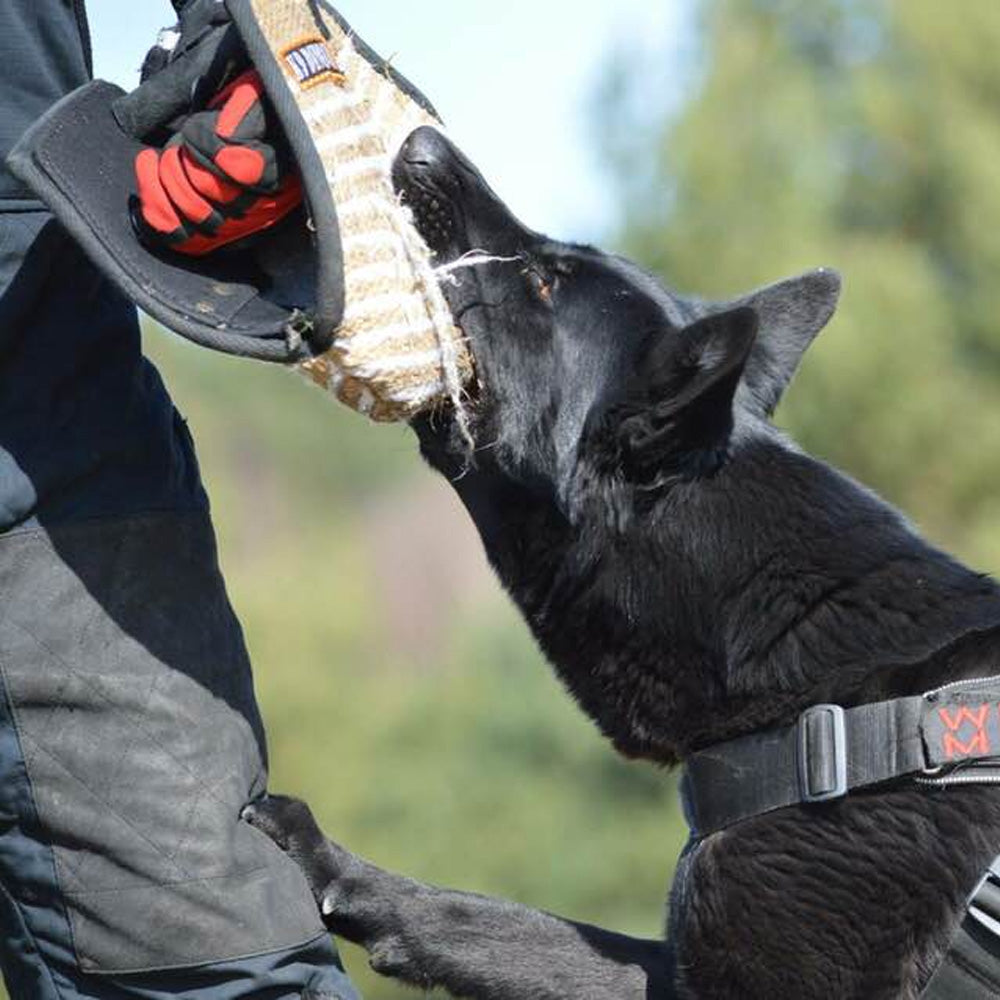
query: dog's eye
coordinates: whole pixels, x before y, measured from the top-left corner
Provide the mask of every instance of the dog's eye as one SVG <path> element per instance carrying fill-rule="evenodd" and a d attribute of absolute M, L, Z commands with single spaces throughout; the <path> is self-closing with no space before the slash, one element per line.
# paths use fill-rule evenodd
<path fill-rule="evenodd" d="M 531 285 L 534 292 L 545 304 L 551 304 L 552 298 L 554 279 L 535 264 L 531 264 L 523 272 Z"/>

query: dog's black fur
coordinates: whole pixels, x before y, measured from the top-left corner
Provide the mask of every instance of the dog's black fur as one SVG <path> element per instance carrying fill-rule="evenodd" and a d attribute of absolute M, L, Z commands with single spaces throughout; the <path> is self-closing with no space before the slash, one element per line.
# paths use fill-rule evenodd
<path fill-rule="evenodd" d="M 796 448 L 768 422 L 807 347 L 832 314 L 840 290 L 837 275 L 822 270 L 763 290 L 731 306 L 691 301 L 669 293 L 631 264 L 592 249 L 553 242 L 523 228 L 451 145 L 429 129 L 413 136 L 397 163 L 397 179 L 433 247 L 446 261 L 478 247 L 519 261 L 478 265 L 448 295 L 472 346 L 483 384 L 471 408 L 477 450 L 470 465 L 455 421 L 443 415 L 422 419 L 417 428 L 427 461 L 451 479 L 481 533 L 489 558 L 567 687 L 622 753 L 670 766 L 699 748 L 748 732 L 792 723 L 803 708 L 827 701 L 849 706 L 928 690 L 946 681 L 998 672 L 1000 597 L 997 585 L 926 544 L 902 517 L 872 493 Z M 415 984 L 483 1000 L 621 1000 L 625 998 L 916 998 L 942 955 L 971 888 L 1000 848 L 1000 794 L 984 787 L 931 791 L 904 783 L 823 806 L 791 808 L 746 822 L 690 846 L 677 870 L 667 942 L 640 942 L 492 899 L 439 890 L 381 871 L 322 838 L 304 805 L 286 799 L 262 804 L 249 816 L 301 860 L 325 905 L 331 929 L 369 949 L 375 969 Z"/>

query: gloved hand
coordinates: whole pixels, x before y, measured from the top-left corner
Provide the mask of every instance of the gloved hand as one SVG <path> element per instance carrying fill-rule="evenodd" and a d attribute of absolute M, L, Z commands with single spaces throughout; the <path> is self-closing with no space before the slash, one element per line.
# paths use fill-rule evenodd
<path fill-rule="evenodd" d="M 256 71 L 248 70 L 235 79 L 210 101 L 207 110 L 190 115 L 163 150 L 147 148 L 136 157 L 138 202 L 132 217 L 146 245 L 165 247 L 189 256 L 202 256 L 271 228 L 294 210 L 302 201 L 301 183 L 282 147 L 280 131 L 268 109 L 263 85 Z"/>
<path fill-rule="evenodd" d="M 166 248 L 190 256 L 202 256 L 270 229 L 293 211 L 302 201 L 301 186 L 257 72 L 247 69 L 249 61 L 221 0 L 172 0 L 180 18 L 177 27 L 164 31 L 144 61 L 141 87 L 118 104 L 116 114 L 126 130 L 151 144 L 135 158 L 138 197 L 132 204 L 133 225 L 144 243 L 154 249 Z"/>
<path fill-rule="evenodd" d="M 192 342 L 232 355 L 291 365 L 320 357 L 329 350 L 344 315 L 343 255 L 334 195 L 310 133 L 293 107 L 294 95 L 281 75 L 282 52 L 300 38 L 299 29 L 277 33 L 278 43 L 271 47 L 264 32 L 273 4 L 233 0 L 173 0 L 180 23 L 162 32 L 145 62 L 141 85 L 129 93 L 103 81 L 94 81 L 59 102 L 24 134 L 9 158 L 16 176 L 46 203 L 101 270 L 147 313 Z M 270 225 L 270 229 L 239 253 L 189 258 L 168 249 L 172 240 L 187 251 L 202 252 Z M 251 68 L 258 69 L 270 99 L 291 101 L 286 108 L 261 98 L 256 80 L 229 87 Z M 295 172 L 301 175 L 303 205 L 276 227 L 273 222 L 299 201 Z M 291 13 L 312 13 L 314 0 L 285 0 Z M 139 196 L 136 159 L 146 150 L 140 162 L 143 196 Z M 247 45 L 259 45 L 257 66 Z M 324 16 L 316 25 L 333 34 Z M 295 131 L 284 132 L 286 119 Z"/>

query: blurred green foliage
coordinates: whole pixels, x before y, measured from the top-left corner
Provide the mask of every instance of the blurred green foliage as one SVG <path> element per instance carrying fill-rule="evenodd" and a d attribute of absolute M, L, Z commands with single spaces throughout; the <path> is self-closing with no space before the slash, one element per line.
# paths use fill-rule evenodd
<path fill-rule="evenodd" d="M 666 887 L 685 833 L 669 776 L 619 761 L 558 687 L 512 608 L 494 585 L 449 488 L 421 466 L 408 430 L 371 427 L 288 374 L 206 355 L 151 330 L 147 344 L 193 428 L 211 495 L 232 597 L 246 629 L 271 742 L 274 788 L 307 797 L 329 834 L 380 864 L 422 879 L 502 895 L 645 937 L 661 928 Z M 839 315 L 814 349 L 780 416 L 806 446 L 858 476 L 899 504 L 935 539 L 985 569 L 1000 567 L 1000 65 L 1000 7 L 992 0 L 966 0 L 960 7 L 929 0 L 699 0 L 692 57 L 677 69 L 690 80 L 690 96 L 679 109 L 658 105 L 632 52 L 611 61 L 595 114 L 623 215 L 617 244 L 682 290 L 722 297 L 821 263 L 842 269 L 847 287 Z M 345 950 L 348 964 L 369 1000 L 400 997 L 403 987 L 371 977 L 360 952 Z"/>
<path fill-rule="evenodd" d="M 697 4 L 694 51 L 679 69 L 692 89 L 679 114 L 663 111 L 643 88 L 644 75 L 630 58 L 619 59 L 602 92 L 603 143 L 623 201 L 622 247 L 682 290 L 720 298 L 816 265 L 834 266 L 845 274 L 845 294 L 837 317 L 812 351 L 779 417 L 806 447 L 845 469 L 900 504 L 932 538 L 985 570 L 1000 568 L 1000 161 L 1000 70 L 993 55 L 1000 40 L 1000 6 L 991 0 L 949 5 L 933 0 L 703 0 Z"/>

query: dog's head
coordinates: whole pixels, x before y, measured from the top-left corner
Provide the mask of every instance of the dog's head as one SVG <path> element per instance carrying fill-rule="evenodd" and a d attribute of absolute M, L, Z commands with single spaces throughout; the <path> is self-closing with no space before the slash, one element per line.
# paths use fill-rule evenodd
<path fill-rule="evenodd" d="M 724 457 L 734 422 L 740 412 L 769 417 L 795 372 L 804 352 L 835 310 L 841 284 L 836 273 L 823 269 L 771 286 L 728 304 L 680 298 L 627 260 L 587 247 L 556 242 L 526 228 L 515 218 L 462 153 L 438 132 L 428 127 L 412 134 L 396 161 L 395 180 L 438 260 L 444 264 L 478 249 L 500 260 L 457 271 L 447 293 L 458 323 L 470 341 L 481 381 L 472 406 L 477 466 L 498 471 L 568 507 L 582 460 L 623 481 L 646 487 L 712 471 Z M 431 433 L 429 420 L 418 427 L 431 462 L 452 471 L 463 446 L 445 417 Z"/>
<path fill-rule="evenodd" d="M 569 513 L 580 467 L 644 488 L 665 486 L 676 479 L 712 473 L 724 460 L 734 424 L 742 413 L 765 418 L 772 413 L 808 346 L 833 315 L 841 284 L 835 272 L 820 270 L 771 286 L 731 303 L 713 303 L 678 297 L 630 262 L 592 248 L 556 242 L 526 228 L 510 212 L 464 155 L 435 129 L 424 128 L 411 135 L 396 161 L 394 179 L 437 259 L 444 264 L 477 250 L 499 259 L 456 272 L 447 293 L 456 319 L 469 340 L 481 379 L 472 407 L 477 468 L 499 474 L 547 497 Z M 418 424 L 427 457 L 445 472 L 454 472 L 463 444 L 446 417 Z"/>

